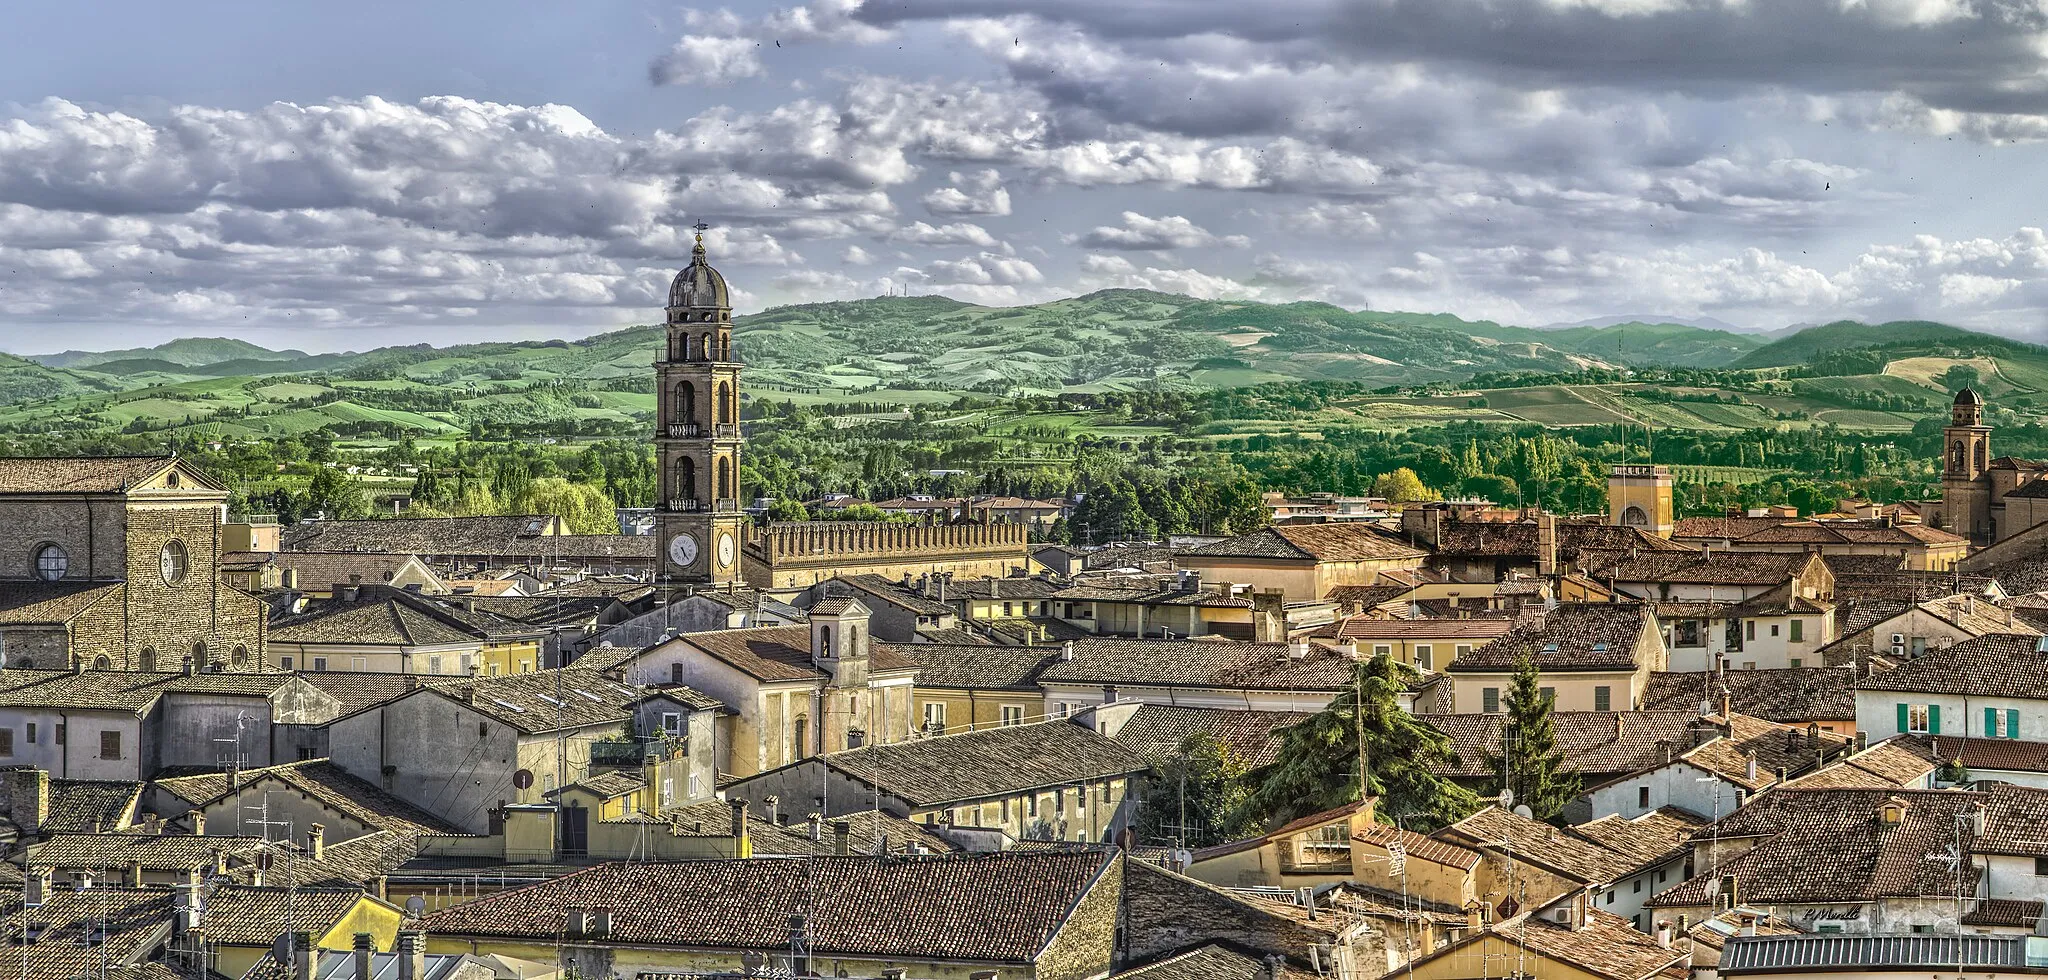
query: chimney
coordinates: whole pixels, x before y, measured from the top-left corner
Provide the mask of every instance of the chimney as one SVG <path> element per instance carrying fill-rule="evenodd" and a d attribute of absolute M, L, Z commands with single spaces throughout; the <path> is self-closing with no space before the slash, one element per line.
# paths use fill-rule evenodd
<path fill-rule="evenodd" d="M 1557 573 L 1556 520 L 1555 515 L 1546 512 L 1537 516 L 1537 575 L 1546 578 L 1554 577 Z"/>
<path fill-rule="evenodd" d="M 1075 654 L 1075 643 L 1071 640 L 1062 641 L 1059 657 L 1062 662 L 1072 662 Z"/>
<path fill-rule="evenodd" d="M 820 842 L 822 838 L 822 827 L 823 819 L 821 813 L 813 812 L 807 815 L 807 822 L 809 830 L 809 839 L 813 842 Z"/>
<path fill-rule="evenodd" d="M 1722 908 L 1733 908 L 1740 904 L 1739 887 L 1738 879 L 1733 874 L 1727 874 L 1720 877 L 1719 901 Z"/>
<path fill-rule="evenodd" d="M 196 657 L 189 655 L 183 659 L 183 674 L 188 677 L 195 676 L 198 674 L 200 665 L 197 661 Z"/>
<path fill-rule="evenodd" d="M 766 819 L 769 823 L 780 825 L 779 814 L 779 797 L 775 795 L 768 795 L 763 798 Z"/>
<path fill-rule="evenodd" d="M 566 911 L 564 933 L 566 938 L 586 938 L 590 931 L 590 914 L 588 909 L 579 907 L 569 907 Z"/>
<path fill-rule="evenodd" d="M 51 890 L 51 870 L 47 868 L 35 869 L 31 868 L 25 875 L 24 890 L 24 905 L 29 908 L 40 907 L 46 900 Z"/>
<path fill-rule="evenodd" d="M 1317 918 L 1317 913 L 1313 886 L 1303 886 L 1298 889 L 1298 902 L 1305 908 L 1307 921 L 1314 922 Z"/>
<path fill-rule="evenodd" d="M 936 601 L 943 602 L 947 601 L 947 585 L 950 578 L 950 573 L 941 573 L 936 576 Z"/>
<path fill-rule="evenodd" d="M 1000 578 L 992 577 L 989 580 L 989 586 L 990 596 L 992 600 L 1000 599 Z"/>
<path fill-rule="evenodd" d="M 1484 927 L 1484 904 L 1477 902 L 1473 902 L 1465 906 L 1466 922 L 1466 929 L 1475 934 L 1481 931 Z"/>
<path fill-rule="evenodd" d="M 1720 712 L 1721 717 L 1725 721 L 1732 717 L 1732 693 L 1730 689 L 1724 686 L 1721 691 Z"/>
<path fill-rule="evenodd" d="M 212 853 L 212 874 L 216 876 L 226 875 L 228 867 L 228 855 L 224 849 L 216 848 Z"/>
<path fill-rule="evenodd" d="M 1745 775 L 1748 782 L 1753 783 L 1757 780 L 1758 772 L 1758 760 L 1754 750 L 1750 750 L 1746 753 L 1745 766 Z"/>
<path fill-rule="evenodd" d="M 189 817 L 193 836 L 205 836 L 206 832 L 207 819 L 204 811 L 195 809 L 189 813 Z"/>
<path fill-rule="evenodd" d="M 397 958 L 397 980 L 425 980 L 425 946 L 423 933 L 413 930 L 406 930 L 398 932 L 395 947 Z"/>
<path fill-rule="evenodd" d="M 1269 954 L 1262 960 L 1262 969 L 1256 980 L 1281 980 L 1284 966 L 1284 958 L 1278 955 Z"/>
<path fill-rule="evenodd" d="M 306 851 L 309 858 L 314 861 L 324 860 L 324 825 L 320 823 L 312 823 L 306 835 Z"/>
<path fill-rule="evenodd" d="M 11 813 L 23 839 L 39 836 L 42 828 L 49 818 L 50 776 L 47 770 L 37 768 L 14 770 L 6 775 L 11 803 Z"/>
<path fill-rule="evenodd" d="M 311 932 L 297 931 L 292 933 L 292 951 L 294 976 L 295 980 L 313 980 L 318 952 L 314 949 Z"/>
<path fill-rule="evenodd" d="M 359 932 L 354 934 L 352 954 L 355 980 L 367 980 L 373 976 L 374 937 L 371 933 Z"/>
<path fill-rule="evenodd" d="M 832 825 L 834 837 L 834 854 L 841 856 L 846 856 L 850 854 L 851 823 L 845 821 L 835 821 Z"/>
<path fill-rule="evenodd" d="M 1616 711 L 1614 721 L 1614 740 L 1617 744 L 1623 740 L 1625 733 L 1625 713 Z"/>
<path fill-rule="evenodd" d="M 612 910 L 605 906 L 591 908 L 589 926 L 591 935 L 600 937 L 609 935 L 612 923 Z"/>
<path fill-rule="evenodd" d="M 1988 824 L 1988 810 L 1986 804 L 1979 801 L 1971 810 L 1971 823 L 1973 835 L 1978 838 L 1982 838 L 1986 832 Z"/>
<path fill-rule="evenodd" d="M 1858 752 L 1865 751 L 1868 747 L 1868 732 L 1859 730 L 1855 737 L 1854 750 Z"/>
<path fill-rule="evenodd" d="M 734 857 L 747 857 L 751 855 L 748 821 L 748 801 L 741 799 L 734 799 L 729 802 L 731 810 L 731 826 L 730 835 L 734 845 Z"/>
<path fill-rule="evenodd" d="M 1667 920 L 1660 920 L 1656 926 L 1656 939 L 1659 946 L 1668 949 L 1672 943 L 1672 923 Z"/>
<path fill-rule="evenodd" d="M 1118 697 L 1118 686 L 1111 684 L 1107 684 L 1102 686 L 1103 700 L 1103 704 L 1112 704 L 1116 702 Z"/>
<path fill-rule="evenodd" d="M 1288 643 L 1287 654 L 1291 659 L 1303 659 L 1307 657 L 1309 652 L 1309 644 L 1305 639 Z"/>
<path fill-rule="evenodd" d="M 144 868 L 140 862 L 130 862 L 125 870 L 124 881 L 124 886 L 131 889 L 141 889 L 144 884 Z"/>

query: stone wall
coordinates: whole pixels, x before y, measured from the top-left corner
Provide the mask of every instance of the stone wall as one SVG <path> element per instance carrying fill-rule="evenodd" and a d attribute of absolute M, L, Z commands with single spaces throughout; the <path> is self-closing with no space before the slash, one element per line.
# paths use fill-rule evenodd
<path fill-rule="evenodd" d="M 948 524 L 878 522 L 793 522 L 772 524 L 756 532 L 742 549 L 747 584 L 771 589 L 808 587 L 831 577 L 871 573 L 894 579 L 905 575 L 949 571 L 966 578 L 1003 576 L 1029 565 L 1028 530 L 1024 524 Z"/>
<path fill-rule="evenodd" d="M 1106 974 L 1113 965 L 1125 860 L 1119 853 L 1109 864 L 1090 890 L 1075 906 L 1065 922 L 1040 954 L 1034 975 L 1036 980 L 1080 980 Z"/>
<path fill-rule="evenodd" d="M 0 509 L 0 580 L 35 580 L 34 555 L 44 544 L 55 543 L 65 548 L 71 566 L 65 580 L 119 581 L 125 575 L 124 537 L 125 509 L 121 498 L 110 496 L 78 496 L 67 499 L 9 499 Z"/>

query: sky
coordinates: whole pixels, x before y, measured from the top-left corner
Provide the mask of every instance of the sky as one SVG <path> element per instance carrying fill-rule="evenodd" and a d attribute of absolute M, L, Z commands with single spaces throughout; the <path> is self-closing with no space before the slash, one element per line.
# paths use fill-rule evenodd
<path fill-rule="evenodd" d="M 1535 326 L 1612 316 L 1663 316 L 1769 330 L 1796 323 L 1927 318 L 2048 342 L 2048 0 L 819 0 L 694 6 L 624 0 L 271 4 L 111 2 L 13 7 L 0 43 L 0 350 L 22 353 L 143 346 L 182 336 L 229 336 L 308 351 L 583 336 L 657 318 L 697 221 L 742 313 L 782 304 L 905 293 L 1012 306 L 1114 287 L 1453 315 Z"/>

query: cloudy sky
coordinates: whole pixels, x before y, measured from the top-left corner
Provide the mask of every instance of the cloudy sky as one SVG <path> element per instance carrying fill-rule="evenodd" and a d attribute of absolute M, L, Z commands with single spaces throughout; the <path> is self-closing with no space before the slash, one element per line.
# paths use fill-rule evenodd
<path fill-rule="evenodd" d="M 252 4 L 191 1 L 16 6 L 0 44 L 0 349 L 24 353 L 222 335 L 311 350 L 586 334 L 651 319 L 700 219 L 742 308 L 901 291 L 1012 305 L 1112 286 L 1454 314 L 1533 325 L 1620 314 L 1662 314 L 1764 328 L 1834 319 L 1923 317 L 2048 339 L 2048 0 L 821 0 L 690 6 L 625 0 Z"/>

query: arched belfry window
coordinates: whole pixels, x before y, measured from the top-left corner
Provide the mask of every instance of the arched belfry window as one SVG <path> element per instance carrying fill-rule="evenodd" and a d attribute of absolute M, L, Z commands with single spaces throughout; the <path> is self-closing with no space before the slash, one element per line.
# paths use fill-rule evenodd
<path fill-rule="evenodd" d="M 728 382 L 720 382 L 717 388 L 717 421 L 721 424 L 729 424 L 734 421 L 731 403 L 731 388 Z"/>
<path fill-rule="evenodd" d="M 1962 471 L 1965 466 L 1965 447 L 1962 441 L 1958 440 L 1951 446 L 1950 461 L 1950 469 L 1954 471 Z"/>
<path fill-rule="evenodd" d="M 1980 470 L 1987 468 L 1988 463 L 1987 459 L 1988 449 L 1987 443 L 1981 441 L 1977 443 L 1975 451 L 1975 460 L 1976 468 Z"/>
<path fill-rule="evenodd" d="M 1628 505 L 1621 514 L 1621 522 L 1622 526 L 1639 527 L 1648 527 L 1648 515 L 1641 507 L 1634 505 Z"/>
<path fill-rule="evenodd" d="M 722 457 L 717 461 L 716 480 L 716 493 L 719 500 L 727 499 L 732 496 L 731 477 L 731 464 L 729 459 Z"/>
<path fill-rule="evenodd" d="M 676 495 L 682 499 L 689 500 L 695 499 L 697 495 L 695 485 L 695 463 L 693 459 L 688 457 L 684 457 L 679 460 L 676 472 Z"/>
<path fill-rule="evenodd" d="M 687 423 L 696 422 L 696 396 L 694 384 L 686 380 L 677 384 L 675 391 L 674 417 L 676 421 Z"/>

